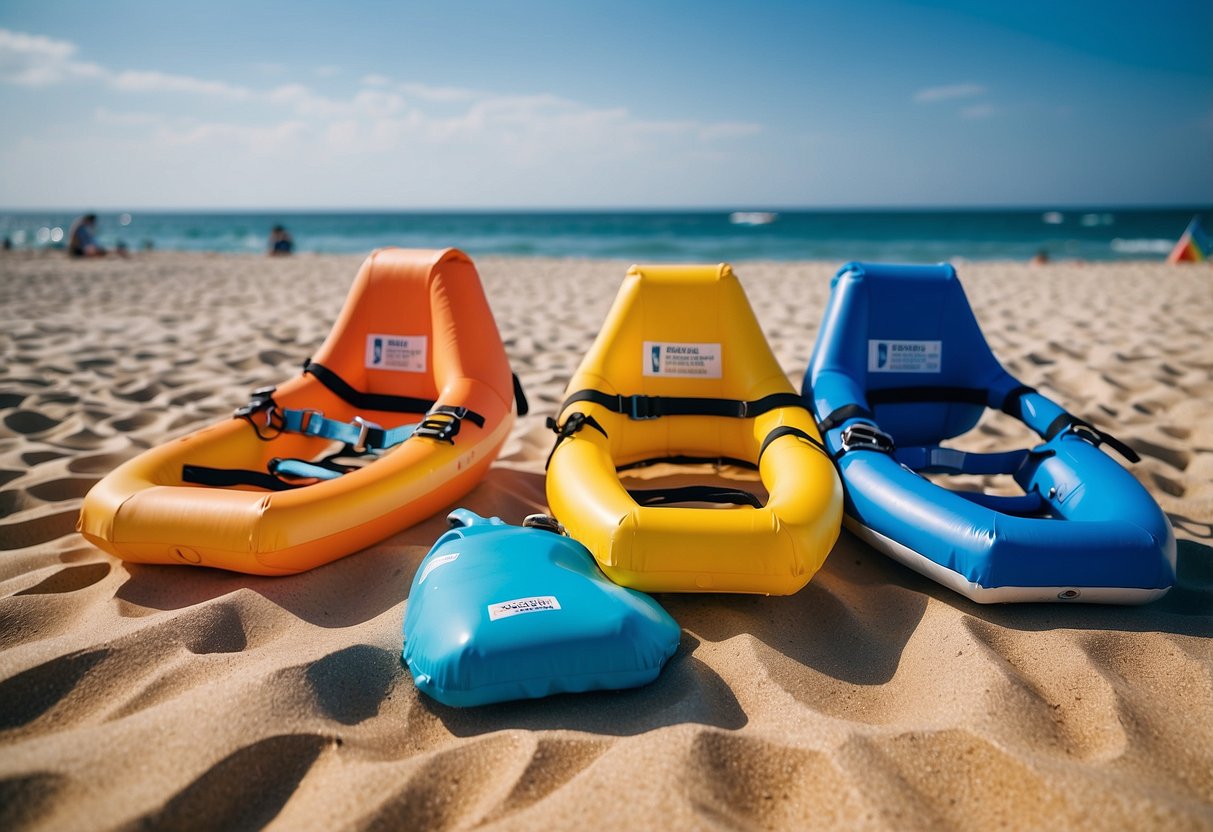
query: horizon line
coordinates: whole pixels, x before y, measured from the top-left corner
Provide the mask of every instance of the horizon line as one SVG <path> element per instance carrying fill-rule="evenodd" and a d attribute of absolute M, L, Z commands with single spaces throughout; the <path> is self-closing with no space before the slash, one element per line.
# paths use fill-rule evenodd
<path fill-rule="evenodd" d="M 1028 203 L 924 205 L 774 205 L 770 204 L 689 206 L 685 205 L 651 206 L 503 206 L 449 207 L 319 206 L 297 207 L 267 206 L 261 207 L 113 206 L 63 207 L 0 207 L 0 214 L 73 213 L 119 213 L 268 214 L 370 214 L 374 213 L 407 214 L 568 213 L 591 214 L 614 213 L 730 213 L 761 212 L 812 213 L 940 212 L 1053 211 L 1168 211 L 1191 210 L 1202 212 L 1213 212 L 1213 201 L 1206 203 Z"/>

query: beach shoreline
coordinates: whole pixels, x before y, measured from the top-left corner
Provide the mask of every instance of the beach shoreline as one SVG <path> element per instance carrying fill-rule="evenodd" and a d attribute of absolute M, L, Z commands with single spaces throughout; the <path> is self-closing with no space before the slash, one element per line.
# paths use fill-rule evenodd
<path fill-rule="evenodd" d="M 1213 266 L 1147 262 L 957 263 L 961 280 L 994 352 L 1013 375 L 1130 444 L 1144 459 L 1131 469 L 1171 519 L 1179 544 L 1178 586 L 1160 602 L 1137 608 L 1053 605 L 979 606 L 890 561 L 845 532 L 814 581 L 791 598 L 663 594 L 657 598 L 683 628 L 681 648 L 656 682 L 642 689 L 455 710 L 420 696 L 399 659 L 403 612 L 415 567 L 446 525 L 441 514 L 344 560 L 295 577 L 259 578 L 204 569 L 130 565 L 101 553 L 73 531 L 81 499 L 98 479 L 138 452 L 230 415 L 252 389 L 291 378 L 328 332 L 363 257 L 359 255 L 264 256 L 154 252 L 86 261 L 40 253 L 0 253 L 0 826 L 7 828 L 112 828 L 133 825 L 303 828 L 563 828 L 586 823 L 635 828 L 1093 828 L 1213 829 L 1213 340 Z M 546 508 L 543 469 L 553 436 L 546 427 L 630 264 L 627 260 L 490 256 L 475 258 L 509 356 L 530 400 L 485 481 L 460 504 L 514 523 Z M 779 362 L 799 390 L 838 261 L 735 261 L 734 267 Z M 957 445 L 973 451 L 1019 447 L 1033 438 L 1003 414 L 993 413 Z"/>

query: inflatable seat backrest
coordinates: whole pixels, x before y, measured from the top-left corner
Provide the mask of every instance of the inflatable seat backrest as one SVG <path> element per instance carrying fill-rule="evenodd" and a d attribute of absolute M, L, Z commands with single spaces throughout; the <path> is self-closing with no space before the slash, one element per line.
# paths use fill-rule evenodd
<path fill-rule="evenodd" d="M 893 266 L 853 263 L 843 266 L 832 282 L 832 293 L 809 372 L 815 398 L 829 397 L 837 376 L 847 377 L 868 402 L 909 388 L 917 388 L 929 398 L 930 392 L 920 388 L 961 388 L 971 390 L 1008 390 L 1018 384 L 1000 365 L 987 344 L 953 268 L 949 265 L 927 266 Z M 985 404 L 953 400 L 942 394 L 937 401 L 906 403 L 870 403 L 879 425 L 899 444 L 931 444 L 963 433 L 977 424 Z M 825 413 L 836 408 L 836 402 L 828 402 Z"/>
<path fill-rule="evenodd" d="M 430 400 L 471 378 L 489 386 L 509 405 L 512 399 L 511 373 L 502 342 L 474 265 L 464 253 L 451 248 L 421 259 L 416 251 L 390 248 L 377 250 L 364 262 L 335 325 L 311 361 L 331 369 L 355 389 L 366 393 L 411 396 Z"/>
<path fill-rule="evenodd" d="M 712 266 L 632 266 L 599 334 L 571 381 L 569 390 L 597 389 L 607 394 L 753 400 L 778 392 L 795 392 L 768 345 L 742 287 L 728 264 Z M 737 435 L 748 430 L 744 420 L 715 418 L 716 428 L 694 432 L 673 426 L 678 417 L 626 422 L 629 439 L 616 449 L 622 457 L 645 451 L 720 453 L 732 449 L 736 454 Z M 707 436 L 714 436 L 715 447 L 702 447 Z M 685 441 L 697 442 L 701 447 L 689 447 Z"/>

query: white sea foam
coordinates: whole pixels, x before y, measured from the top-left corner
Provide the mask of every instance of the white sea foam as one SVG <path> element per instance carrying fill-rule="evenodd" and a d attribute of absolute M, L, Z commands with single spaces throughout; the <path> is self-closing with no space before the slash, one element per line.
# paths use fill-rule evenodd
<path fill-rule="evenodd" d="M 1113 251 L 1120 254 L 1150 254 L 1159 253 L 1164 254 L 1169 253 L 1175 244 L 1175 240 L 1165 239 L 1128 239 L 1114 238 L 1110 244 Z"/>

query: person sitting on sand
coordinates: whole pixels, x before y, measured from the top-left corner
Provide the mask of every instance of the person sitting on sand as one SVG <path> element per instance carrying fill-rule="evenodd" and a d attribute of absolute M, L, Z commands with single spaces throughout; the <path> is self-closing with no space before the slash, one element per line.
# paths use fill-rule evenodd
<path fill-rule="evenodd" d="M 293 240 L 289 234 L 282 225 L 275 225 L 271 230 L 268 245 L 268 254 L 272 256 L 290 255 L 293 250 Z"/>
<path fill-rule="evenodd" d="M 73 257 L 88 257 L 103 256 L 108 252 L 98 244 L 95 236 L 96 214 L 90 213 L 77 218 L 70 227 L 68 238 L 68 254 Z"/>

